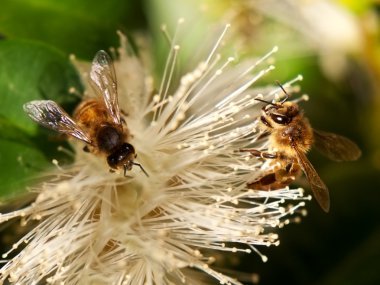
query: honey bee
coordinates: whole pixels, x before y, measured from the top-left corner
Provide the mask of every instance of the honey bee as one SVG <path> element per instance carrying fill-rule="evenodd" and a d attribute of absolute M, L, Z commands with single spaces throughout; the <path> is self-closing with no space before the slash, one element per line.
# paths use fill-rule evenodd
<path fill-rule="evenodd" d="M 321 207 L 327 213 L 330 207 L 330 201 L 328 188 L 322 180 L 306 156 L 312 145 L 329 159 L 336 161 L 352 161 L 358 159 L 361 155 L 361 151 L 357 145 L 348 138 L 332 133 L 312 129 L 308 120 L 304 115 L 298 104 L 288 101 L 289 95 L 282 86 L 278 83 L 280 87 L 286 95 L 282 101 L 274 103 L 259 99 L 255 99 L 266 104 L 262 109 L 262 115 L 260 118 L 260 123 L 261 127 L 265 133 L 269 134 L 269 143 L 272 148 L 277 150 L 274 152 L 267 152 L 254 149 L 242 149 L 239 151 L 249 152 L 254 156 L 266 159 L 273 159 L 272 169 L 254 181 L 246 184 L 249 189 L 262 190 L 273 190 L 283 188 L 293 182 L 297 176 L 304 172 L 309 183 L 314 196 Z"/>
<path fill-rule="evenodd" d="M 121 116 L 119 108 L 116 76 L 114 66 L 111 58 L 105 51 L 101 50 L 96 54 L 92 63 L 90 75 L 90 83 L 97 97 L 96 98 L 83 101 L 76 109 L 72 119 L 56 102 L 49 100 L 37 100 L 26 103 L 23 107 L 28 116 L 41 125 L 63 134 L 69 135 L 86 143 L 84 150 L 91 153 L 105 155 L 111 172 L 122 167 L 124 170 L 124 176 L 126 176 L 127 171 L 131 170 L 133 165 L 139 166 L 142 171 L 148 176 L 141 164 L 134 162 L 137 155 L 133 146 L 128 141 L 130 136 L 124 120 Z"/>

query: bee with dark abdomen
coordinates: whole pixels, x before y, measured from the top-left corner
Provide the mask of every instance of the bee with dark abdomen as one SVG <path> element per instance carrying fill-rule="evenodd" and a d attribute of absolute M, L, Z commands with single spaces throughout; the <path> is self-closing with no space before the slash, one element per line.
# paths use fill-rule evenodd
<path fill-rule="evenodd" d="M 86 143 L 84 150 L 96 154 L 104 154 L 111 170 L 123 168 L 125 177 L 127 171 L 131 170 L 133 165 L 139 166 L 144 173 L 147 174 L 141 165 L 135 162 L 136 154 L 134 147 L 128 141 L 130 138 L 128 130 L 120 113 L 118 101 L 117 84 L 113 62 L 109 56 L 105 51 L 99 51 L 93 60 L 90 75 L 90 82 L 97 96 L 96 98 L 83 101 L 77 108 L 74 113 L 73 119 L 59 106 L 54 101 L 48 100 L 37 100 L 26 103 L 23 107 L 26 113 L 35 121 L 43 126 L 54 130 L 60 133 L 74 137 Z"/>

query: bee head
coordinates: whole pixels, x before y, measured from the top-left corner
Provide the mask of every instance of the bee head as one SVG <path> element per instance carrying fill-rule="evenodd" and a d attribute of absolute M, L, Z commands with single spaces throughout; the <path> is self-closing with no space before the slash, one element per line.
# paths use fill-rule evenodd
<path fill-rule="evenodd" d="M 274 127 L 273 125 L 281 126 L 285 126 L 290 124 L 294 118 L 300 114 L 300 110 L 298 104 L 292 102 L 286 101 L 289 99 L 289 95 L 280 83 L 277 80 L 277 83 L 284 93 L 285 97 L 281 101 L 277 102 L 271 102 L 260 99 L 256 99 L 256 100 L 267 104 L 262 108 L 263 114 L 260 119 L 262 123 L 266 126 L 270 128 Z"/>
<path fill-rule="evenodd" d="M 111 154 L 107 157 L 107 161 L 110 167 L 114 169 L 118 168 L 123 167 L 127 170 L 131 170 L 133 164 L 133 160 L 134 160 L 136 156 L 134 147 L 130 144 L 128 143 L 124 143 L 114 149 Z"/>
<path fill-rule="evenodd" d="M 147 177 L 149 177 L 148 173 L 144 169 L 141 164 L 134 162 L 134 160 L 137 156 L 137 155 L 134 148 L 131 144 L 127 143 L 124 143 L 119 146 L 115 148 L 111 154 L 107 157 L 107 161 L 110 167 L 114 169 L 120 168 L 123 167 L 124 171 L 124 176 L 128 176 L 125 174 L 132 169 L 133 165 L 135 165 L 139 167 L 144 173 Z"/>
<path fill-rule="evenodd" d="M 267 105 L 263 110 L 264 114 L 272 121 L 276 124 L 281 125 L 287 125 L 291 123 L 294 117 L 298 116 L 299 114 L 299 108 L 297 104 L 292 102 L 282 102 L 280 103 L 273 103 L 276 105 Z"/>
<path fill-rule="evenodd" d="M 261 99 L 255 99 L 258 101 L 263 102 L 267 104 L 262 108 L 263 114 L 260 118 L 262 123 L 269 128 L 273 128 L 273 125 L 285 126 L 291 123 L 294 118 L 300 114 L 299 106 L 293 102 L 288 102 L 284 100 L 280 102 L 274 102 L 265 101 Z"/>

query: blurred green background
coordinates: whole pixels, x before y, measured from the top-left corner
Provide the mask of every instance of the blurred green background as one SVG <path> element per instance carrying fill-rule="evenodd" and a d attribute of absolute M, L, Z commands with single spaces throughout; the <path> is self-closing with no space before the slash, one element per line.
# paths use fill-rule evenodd
<path fill-rule="evenodd" d="M 197 47 L 203 39 L 196 36 L 199 30 L 220 23 L 232 23 L 232 35 L 229 41 L 230 48 L 239 52 L 241 58 L 261 55 L 276 45 L 281 48 L 276 57 L 276 70 L 261 83 L 284 82 L 299 74 L 303 74 L 302 91 L 310 95 L 310 101 L 302 104 L 314 128 L 340 133 L 355 140 L 363 150 L 363 157 L 355 163 L 333 163 L 312 151 L 309 157 L 330 190 L 331 212 L 325 215 L 314 201 L 307 204 L 308 214 L 300 224 L 292 224 L 279 231 L 281 243 L 278 247 L 260 248 L 270 259 L 264 264 L 256 254 L 242 256 L 238 261 L 228 261 L 235 270 L 260 274 L 260 284 L 380 284 L 380 206 L 380 69 L 380 6 L 377 1 L 267 0 L 236 1 L 232 0 L 197 1 L 185 0 L 175 1 L 163 0 L 131 1 L 113 0 L 98 2 L 87 0 L 74 1 L 32 0 L 0 0 L 0 191 L 4 198 L 23 191 L 34 175 L 49 165 L 52 158 L 63 157 L 55 148 L 64 142 L 52 139 L 47 132 L 29 120 L 20 106 L 26 101 L 42 98 L 53 99 L 70 111 L 80 98 L 68 92 L 72 86 L 80 93 L 84 88 L 68 58 L 71 53 L 80 59 L 90 60 L 98 50 L 118 46 L 117 29 L 129 36 L 146 35 L 151 38 L 154 63 L 152 67 L 158 77 L 166 54 L 163 35 L 158 31 L 164 22 L 173 30 L 178 17 L 185 17 L 189 24 L 184 37 L 188 39 L 187 53 L 198 53 Z"/>

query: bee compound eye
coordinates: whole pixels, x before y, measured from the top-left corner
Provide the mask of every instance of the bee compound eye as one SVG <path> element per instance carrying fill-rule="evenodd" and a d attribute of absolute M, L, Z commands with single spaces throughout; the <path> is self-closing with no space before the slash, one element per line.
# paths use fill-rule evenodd
<path fill-rule="evenodd" d="M 120 160 L 119 156 L 117 155 L 112 154 L 107 157 L 107 161 L 110 167 L 115 168 L 116 168 Z"/>
<path fill-rule="evenodd" d="M 277 114 L 271 114 L 270 116 L 273 121 L 278 124 L 282 125 L 286 125 L 290 123 L 292 119 L 291 117 L 283 115 Z"/>

